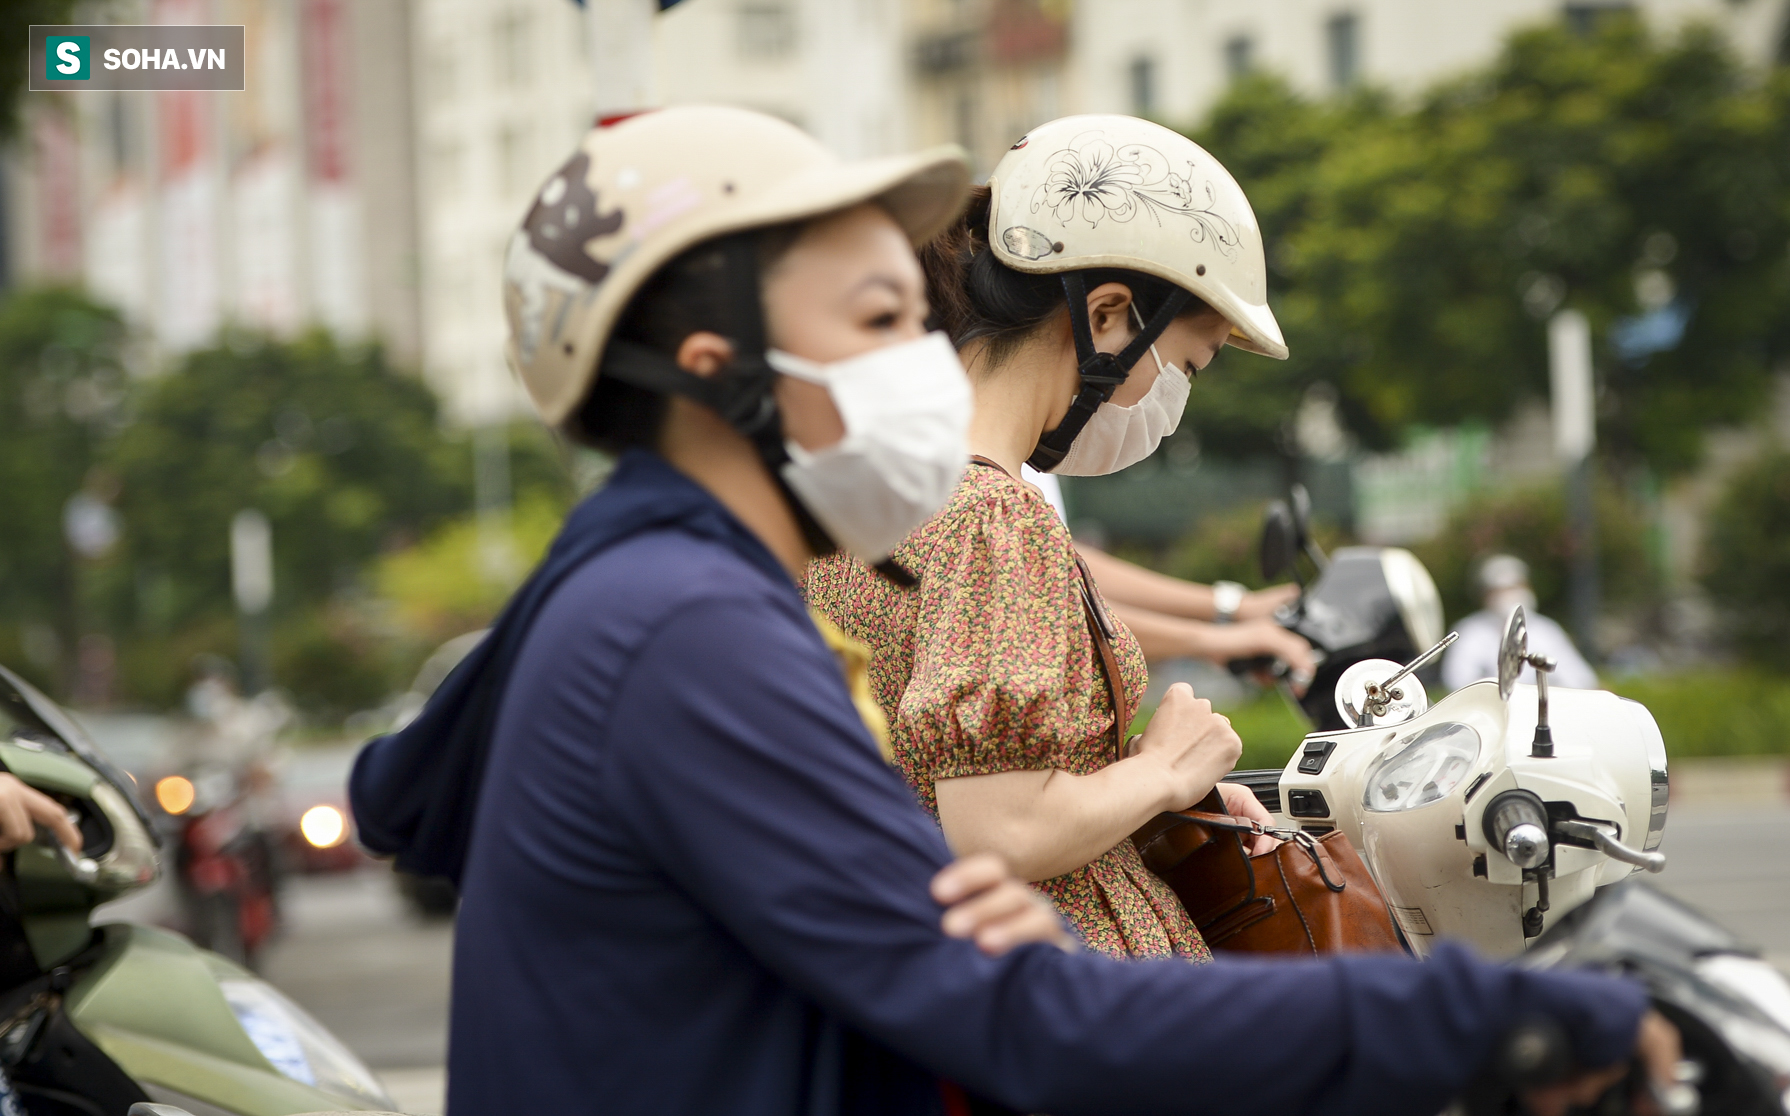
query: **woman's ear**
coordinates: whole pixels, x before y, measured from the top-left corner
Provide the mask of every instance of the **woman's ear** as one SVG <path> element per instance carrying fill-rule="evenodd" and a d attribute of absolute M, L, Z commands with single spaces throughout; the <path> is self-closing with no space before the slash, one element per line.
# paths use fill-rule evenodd
<path fill-rule="evenodd" d="M 708 331 L 699 331 L 688 335 L 680 345 L 676 355 L 677 364 L 684 369 L 704 378 L 713 376 L 730 362 L 733 356 L 732 344 L 719 334 Z"/>
<path fill-rule="evenodd" d="M 1125 285 L 1117 282 L 1107 282 L 1093 289 L 1087 295 L 1088 319 L 1096 350 L 1113 353 L 1123 348 L 1133 335 L 1131 317 L 1132 293 Z"/>

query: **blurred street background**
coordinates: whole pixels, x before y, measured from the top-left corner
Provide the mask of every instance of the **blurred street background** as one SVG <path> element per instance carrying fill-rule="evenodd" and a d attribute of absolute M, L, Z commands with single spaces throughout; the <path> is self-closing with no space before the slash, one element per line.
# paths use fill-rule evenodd
<path fill-rule="evenodd" d="M 285 881 L 266 941 L 228 941 L 350 1043 L 420 1112 L 439 1102 L 451 903 L 356 852 L 341 787 L 355 744 L 411 715 L 549 543 L 563 513 L 609 466 L 541 430 L 503 362 L 503 247 L 533 192 L 595 119 L 647 106 L 722 100 L 780 115 L 852 157 L 959 142 L 982 176 L 1031 125 L 1074 112 L 1132 112 L 1187 132 L 1233 171 L 1257 208 L 1291 361 L 1228 351 L 1198 378 L 1182 427 L 1152 459 L 1115 476 L 1064 482 L 1077 538 L 1177 576 L 1260 585 L 1254 550 L 1264 505 L 1297 481 L 1311 491 L 1320 542 L 1407 545 L 1435 575 L 1452 622 L 1480 607 L 1472 573 L 1494 551 L 1526 560 L 1540 611 L 1564 622 L 1611 689 L 1645 702 L 1662 725 L 1675 778 L 1667 884 L 1773 954 L 1790 953 L 1790 321 L 1790 0 L 680 0 L 315 0 L 11 0 L 0 27 L 0 661 L 74 708 L 171 827 L 232 787 L 246 793 Z M 244 92 L 24 92 L 26 26 L 70 22 L 244 24 L 248 54 Z M 1280 766 L 1305 728 L 1281 696 L 1211 667 L 1156 663 L 1157 686 L 1183 676 L 1230 712 L 1246 741 L 1244 767 Z M 1550 368 L 1550 332 L 1577 324 L 1590 339 L 1590 388 L 1578 404 Z M 203 936 L 216 930 L 164 888 L 131 900 L 127 912 Z"/>

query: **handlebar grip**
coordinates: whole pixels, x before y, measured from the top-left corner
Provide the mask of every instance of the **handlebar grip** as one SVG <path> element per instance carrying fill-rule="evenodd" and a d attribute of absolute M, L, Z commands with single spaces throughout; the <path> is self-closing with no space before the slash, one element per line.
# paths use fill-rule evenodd
<path fill-rule="evenodd" d="M 1272 671 L 1280 661 L 1270 654 L 1228 660 L 1226 666 L 1234 676 L 1244 677 L 1264 671 Z"/>
<path fill-rule="evenodd" d="M 1517 1024 L 1504 1035 L 1461 1099 L 1462 1107 L 1469 1116 L 1501 1116 L 1515 1110 L 1513 1100 L 1518 1094 L 1564 1080 L 1573 1071 L 1573 1056 L 1570 1040 L 1561 1024 L 1551 1018 L 1537 1017 Z"/>
<path fill-rule="evenodd" d="M 98 863 L 91 858 L 83 856 L 70 850 L 48 829 L 40 825 L 36 827 L 35 839 L 36 843 L 47 848 L 55 855 L 65 872 L 78 883 L 85 885 L 93 883 L 98 874 Z"/>
<path fill-rule="evenodd" d="M 1282 813 L 1282 806 L 1279 781 L 1283 773 L 1282 769 L 1235 770 L 1221 781 L 1243 785 L 1251 791 L 1266 810 L 1272 813 Z"/>

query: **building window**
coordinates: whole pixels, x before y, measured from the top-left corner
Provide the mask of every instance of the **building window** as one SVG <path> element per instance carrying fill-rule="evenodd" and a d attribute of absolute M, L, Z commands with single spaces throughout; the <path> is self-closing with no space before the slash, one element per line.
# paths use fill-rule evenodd
<path fill-rule="evenodd" d="M 761 61 L 775 61 L 788 57 L 796 49 L 797 29 L 794 15 L 785 4 L 759 3 L 743 3 L 737 10 L 737 49 L 741 57 Z"/>
<path fill-rule="evenodd" d="M 1615 0 L 1615 2 L 1593 3 L 1568 3 L 1563 6 L 1563 15 L 1570 31 L 1581 36 L 1595 34 L 1607 20 L 1615 15 L 1633 13 L 1633 5 Z"/>
<path fill-rule="evenodd" d="M 1331 17 L 1326 23 L 1326 38 L 1330 81 L 1333 88 L 1340 90 L 1352 86 L 1359 78 L 1359 20 L 1354 13 L 1340 13 Z"/>
<path fill-rule="evenodd" d="M 115 92 L 110 95 L 106 113 L 106 130 L 112 171 L 115 177 L 125 177 L 134 167 L 134 148 L 132 122 L 129 103 L 125 99 L 128 94 L 121 92 Z"/>
<path fill-rule="evenodd" d="M 441 198 L 457 198 L 460 194 L 463 182 L 462 178 L 463 152 L 461 144 L 456 141 L 443 141 L 433 146 L 430 155 L 430 175 L 435 192 Z"/>
<path fill-rule="evenodd" d="M 1157 80 L 1155 59 L 1148 56 L 1137 56 L 1129 65 L 1129 81 L 1132 114 L 1136 116 L 1150 116 L 1157 107 Z"/>
<path fill-rule="evenodd" d="M 976 148 L 976 107 L 974 98 L 968 92 L 962 92 L 957 95 L 953 106 L 954 126 L 957 143 L 968 151 L 974 152 Z"/>
<path fill-rule="evenodd" d="M 452 100 L 456 91 L 456 68 L 457 58 L 452 47 L 444 44 L 432 52 L 425 80 L 430 93 L 437 102 L 446 103 Z"/>
<path fill-rule="evenodd" d="M 539 184 L 533 180 L 535 168 L 530 163 L 527 131 L 518 125 L 502 128 L 498 137 L 499 170 L 502 190 L 506 197 L 513 197 L 521 194 Z"/>
<path fill-rule="evenodd" d="M 505 85 L 517 87 L 527 84 L 532 70 L 531 29 L 528 16 L 521 12 L 510 12 L 500 19 L 497 29 L 498 72 Z"/>
<path fill-rule="evenodd" d="M 1224 59 L 1227 76 L 1230 80 L 1234 81 L 1248 74 L 1253 66 L 1253 53 L 1254 45 L 1252 39 L 1246 35 L 1238 35 L 1228 39 L 1224 45 Z"/>

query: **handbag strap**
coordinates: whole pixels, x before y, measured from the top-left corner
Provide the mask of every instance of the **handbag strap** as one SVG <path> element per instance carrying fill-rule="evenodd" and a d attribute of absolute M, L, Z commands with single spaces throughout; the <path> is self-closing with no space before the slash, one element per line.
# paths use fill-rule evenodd
<path fill-rule="evenodd" d="M 1112 733 L 1115 762 L 1125 759 L 1127 732 L 1136 713 L 1129 701 L 1112 641 L 1115 632 L 1111 619 L 1095 595 L 1092 575 L 1079 553 L 1075 553 L 1079 592 L 1089 628 L 1105 679 L 1114 717 Z M 972 464 L 997 470 L 1004 475 L 1011 477 L 1007 470 L 996 461 L 981 455 L 973 455 L 970 459 Z"/>
<path fill-rule="evenodd" d="M 1116 654 L 1112 644 L 1113 630 L 1110 618 L 1095 596 L 1093 579 L 1083 559 L 1078 553 L 1075 558 L 1080 580 L 1080 592 L 1090 631 L 1105 677 L 1114 716 L 1112 732 L 1115 761 L 1126 759 L 1127 732 L 1135 714 L 1128 699 Z"/>
<path fill-rule="evenodd" d="M 1347 880 L 1333 880 L 1317 839 L 1310 833 L 1300 829 L 1271 827 L 1254 820 L 1234 816 L 1220 810 L 1194 809 L 1176 812 L 1173 816 L 1219 830 L 1260 835 L 1265 834 L 1295 846 L 1312 860 L 1321 880 L 1330 891 L 1340 893 L 1346 889 Z M 1201 806 L 1212 804 L 1210 796 Z"/>

